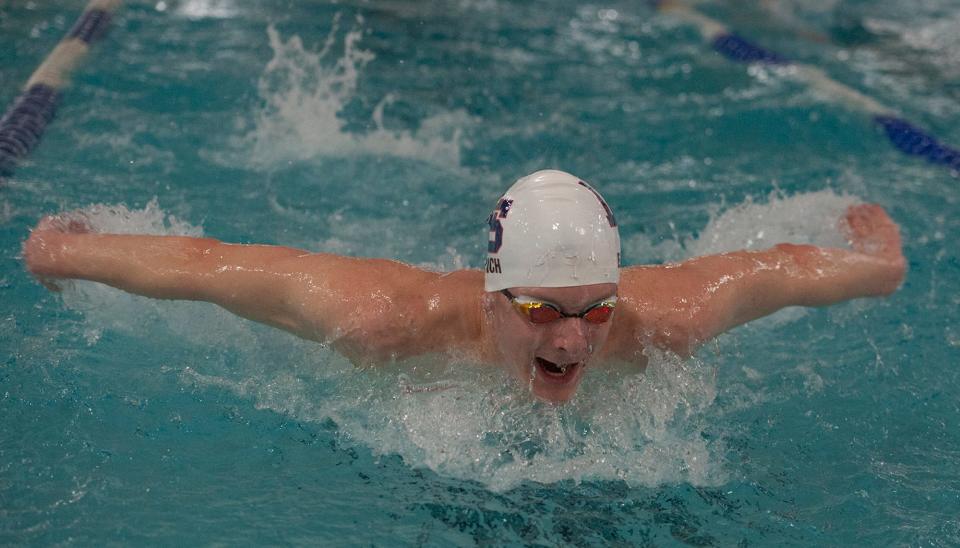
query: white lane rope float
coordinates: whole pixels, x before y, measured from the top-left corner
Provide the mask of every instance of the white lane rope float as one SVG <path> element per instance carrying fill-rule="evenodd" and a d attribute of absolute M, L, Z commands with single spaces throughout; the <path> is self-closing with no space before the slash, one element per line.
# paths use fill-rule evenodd
<path fill-rule="evenodd" d="M 865 112 L 882 128 L 889 141 L 899 150 L 909 155 L 923 158 L 933 164 L 945 166 L 954 173 L 960 172 L 960 151 L 941 142 L 935 137 L 918 126 L 902 118 L 898 112 L 883 105 L 874 99 L 852 88 L 829 77 L 820 69 L 810 65 L 794 62 L 775 52 L 764 48 L 749 41 L 728 29 L 724 24 L 704 14 L 682 0 L 654 0 L 653 3 L 658 11 L 674 16 L 696 27 L 705 41 L 716 51 L 730 60 L 741 63 L 791 67 L 799 78 L 815 89 L 838 99 L 850 107 Z"/>
<path fill-rule="evenodd" d="M 105 35 L 113 12 L 120 6 L 122 0 L 91 0 L 68 33 L 35 71 L 0 120 L 0 181 L 12 175 L 18 163 L 37 146 L 46 127 L 53 118 L 63 90 L 69 83 L 70 76 L 86 55 L 93 44 Z"/>

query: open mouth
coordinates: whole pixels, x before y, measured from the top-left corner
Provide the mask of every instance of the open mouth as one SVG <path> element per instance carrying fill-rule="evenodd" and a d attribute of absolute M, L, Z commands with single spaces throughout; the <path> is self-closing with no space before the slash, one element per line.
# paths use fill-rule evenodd
<path fill-rule="evenodd" d="M 582 364 L 582 362 L 563 364 L 553 362 L 537 356 L 535 359 L 537 367 L 547 377 L 553 380 L 564 381 L 568 380 L 574 376 L 577 370 Z"/>

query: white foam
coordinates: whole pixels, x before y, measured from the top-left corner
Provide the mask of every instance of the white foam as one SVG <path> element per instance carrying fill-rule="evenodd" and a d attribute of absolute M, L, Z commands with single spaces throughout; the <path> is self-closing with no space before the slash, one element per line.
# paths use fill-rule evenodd
<path fill-rule="evenodd" d="M 716 485 L 725 479 L 719 455 L 720 447 L 701 436 L 715 392 L 712 371 L 697 361 L 682 363 L 673 356 L 653 355 L 647 374 L 627 377 L 595 374 L 572 403 L 559 407 L 536 402 L 495 369 L 459 364 L 459 371 L 447 370 L 440 375 L 444 381 L 412 383 L 405 373 L 348 371 L 342 359 L 331 352 L 315 367 L 338 371 L 338 377 L 321 374 L 328 387 L 321 398 L 311 398 L 314 388 L 300 376 L 284 371 L 263 372 L 269 378 L 253 379 L 234 374 L 204 375 L 191 368 L 180 373 L 183 381 L 195 386 L 225 389 L 255 400 L 255 407 L 293 415 L 300 420 L 336 422 L 342 434 L 370 448 L 377 455 L 399 454 L 412 467 L 425 467 L 444 476 L 477 481 L 494 490 L 506 490 L 528 481 L 547 483 L 593 479 L 622 480 L 634 485 L 688 482 L 697 485 Z"/>
<path fill-rule="evenodd" d="M 765 249 L 784 242 L 802 243 L 833 247 L 842 247 L 847 244 L 837 225 L 848 206 L 859 203 L 858 197 L 839 195 L 831 190 L 785 196 L 775 191 L 768 196 L 766 203 L 756 202 L 748 198 L 745 202 L 711 218 L 708 224 L 698 237 L 687 240 L 686 247 L 689 257 L 747 249 Z"/>
<path fill-rule="evenodd" d="M 227 19 L 236 16 L 240 11 L 237 3 L 232 0 L 187 0 L 180 3 L 175 13 L 178 15 L 192 19 L 203 19 L 207 18 L 222 19 Z M 163 8 L 158 11 L 164 11 L 166 8 L 166 2 L 161 2 Z"/>
<path fill-rule="evenodd" d="M 694 236 L 688 236 L 679 232 L 673 222 L 669 222 L 670 238 L 654 240 L 643 234 L 635 234 L 624 238 L 623 247 L 626 255 L 642 262 L 674 262 L 697 256 L 747 249 L 765 249 L 784 242 L 803 243 L 832 247 L 843 247 L 848 244 L 838 228 L 845 209 L 861 201 L 856 196 L 837 194 L 832 189 L 787 196 L 778 191 L 771 192 L 764 200 L 755 200 L 749 196 L 742 204 L 711 214 L 707 225 Z"/>
<path fill-rule="evenodd" d="M 167 214 L 160 208 L 158 200 L 155 196 L 141 209 L 131 209 L 122 204 L 117 205 L 95 204 L 69 213 L 66 215 L 78 215 L 87 221 L 92 229 L 96 232 L 123 234 L 152 234 L 194 236 L 203 236 L 202 228 L 195 226 L 172 215 Z"/>
<path fill-rule="evenodd" d="M 372 113 L 368 123 L 373 129 L 361 135 L 347 130 L 343 109 L 355 96 L 364 67 L 376 57 L 359 45 L 365 31 L 357 27 L 344 34 L 342 44 L 338 44 L 339 23 L 338 19 L 320 52 L 309 51 L 297 35 L 285 40 L 272 24 L 267 30 L 273 55 L 257 85 L 263 105 L 254 115 L 254 127 L 238 143 L 243 152 L 240 156 L 261 165 L 281 165 L 291 161 L 306 160 L 320 156 L 382 155 L 417 159 L 448 167 L 458 167 L 460 163 L 461 128 L 472 122 L 463 111 L 437 113 L 422 120 L 417 131 L 387 129 L 384 124 L 384 110 L 397 99 L 392 93 L 383 97 Z M 341 48 L 343 53 L 338 59 L 332 59 Z M 357 26 L 363 22 L 358 17 Z"/>
<path fill-rule="evenodd" d="M 213 326 L 223 325 L 222 319 L 230 315 L 221 309 L 201 303 L 177 303 L 175 307 L 165 303 L 128 294 L 97 283 L 81 281 L 57 282 L 63 289 L 61 295 L 67 307 L 82 311 L 91 327 L 87 334 L 88 342 L 95 345 L 100 335 L 97 329 L 104 327 L 128 333 L 137 333 L 147 324 L 158 321 L 163 322 L 168 329 L 191 341 L 208 340 L 220 329 L 209 330 Z M 63 214 L 68 217 L 80 217 L 93 231 L 118 234 L 145 234 L 202 236 L 202 229 L 165 213 L 155 197 L 141 209 L 131 209 L 124 205 L 97 204 Z M 203 325 L 202 331 L 197 332 L 197 325 Z"/>

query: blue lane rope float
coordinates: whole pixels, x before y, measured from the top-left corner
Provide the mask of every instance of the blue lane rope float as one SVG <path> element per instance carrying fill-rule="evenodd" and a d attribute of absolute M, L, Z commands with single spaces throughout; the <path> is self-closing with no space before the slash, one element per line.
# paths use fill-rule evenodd
<path fill-rule="evenodd" d="M 933 164 L 945 166 L 955 172 L 960 172 L 960 150 L 944 144 L 928 132 L 904 119 L 900 114 L 856 90 L 829 77 L 821 70 L 812 66 L 794 62 L 779 54 L 755 44 L 729 30 L 725 25 L 699 11 L 681 0 L 661 0 L 652 2 L 658 11 L 671 14 L 697 27 L 705 41 L 717 52 L 734 62 L 789 66 L 794 68 L 799 77 L 815 88 L 841 100 L 851 106 L 867 113 L 882 130 L 894 147 L 906 154 L 922 158 Z"/>
<path fill-rule="evenodd" d="M 0 119 L 0 179 L 11 176 L 19 162 L 37 146 L 46 127 L 52 119 L 61 98 L 62 90 L 67 86 L 71 74 L 95 42 L 103 37 L 108 27 L 112 14 L 121 4 L 121 0 L 92 0 L 65 37 L 48 56 L 32 75 L 19 95 Z"/>
<path fill-rule="evenodd" d="M 735 34 L 728 33 L 719 35 L 713 39 L 712 44 L 713 48 L 720 53 L 728 58 L 737 62 L 771 64 L 771 65 L 784 64 L 789 64 L 790 61 L 776 53 L 762 48 Z"/>

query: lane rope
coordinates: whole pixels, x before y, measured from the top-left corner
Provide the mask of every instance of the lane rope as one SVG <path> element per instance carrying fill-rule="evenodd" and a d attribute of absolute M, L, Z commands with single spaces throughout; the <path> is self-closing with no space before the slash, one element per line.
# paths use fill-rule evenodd
<path fill-rule="evenodd" d="M 0 120 L 0 182 L 13 174 L 18 163 L 38 145 L 46 127 L 53 118 L 65 87 L 69 84 L 70 76 L 87 54 L 91 46 L 105 35 L 113 12 L 120 6 L 122 0 L 91 0 L 68 33 L 34 72 Z"/>
<path fill-rule="evenodd" d="M 682 0 L 662 0 L 654 2 L 657 10 L 671 15 L 696 27 L 705 41 L 717 52 L 732 61 L 741 63 L 791 66 L 799 78 L 815 89 L 840 100 L 852 108 L 865 112 L 878 125 L 895 148 L 909 155 L 923 158 L 933 164 L 945 166 L 955 172 L 960 172 L 960 150 L 942 143 L 933 135 L 905 119 L 896 111 L 883 105 L 874 99 L 852 88 L 829 77 L 819 68 L 806 64 L 795 62 L 778 53 L 755 44 L 728 29 L 724 24 L 704 14 Z"/>

